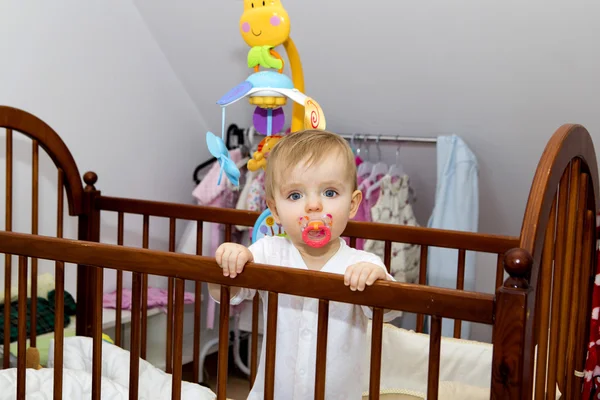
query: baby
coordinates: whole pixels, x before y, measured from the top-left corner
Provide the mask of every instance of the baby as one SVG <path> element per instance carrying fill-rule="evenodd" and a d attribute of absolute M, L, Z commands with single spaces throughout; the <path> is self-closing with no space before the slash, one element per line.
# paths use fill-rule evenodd
<path fill-rule="evenodd" d="M 233 278 L 242 273 L 246 263 L 250 262 L 333 273 L 344 275 L 344 283 L 353 291 L 361 291 L 379 279 L 392 280 L 380 258 L 376 255 L 349 247 L 340 236 L 351 218 L 355 216 L 363 195 L 357 188 L 356 168 L 354 156 L 347 142 L 341 136 L 325 131 L 307 130 L 291 134 L 283 138 L 270 153 L 265 178 L 266 201 L 275 221 L 285 229 L 287 237 L 273 236 L 263 237 L 248 248 L 234 243 L 224 243 L 217 249 L 215 257 L 225 276 Z M 318 306 L 317 299 L 280 294 L 278 304 L 275 373 L 275 399 L 314 399 Z M 330 302 L 327 349 L 326 399 L 361 399 L 364 380 L 369 364 L 365 348 L 368 319 L 373 315 L 369 307 L 342 303 Z M 254 385 L 248 399 L 263 399 L 265 344 L 263 340 L 259 367 Z M 231 287 L 231 305 L 254 298 L 255 289 Z M 210 294 L 217 302 L 220 298 L 220 285 L 209 284 Z M 265 293 L 259 292 L 263 303 L 263 310 L 266 316 L 267 300 Z M 396 312 L 386 312 L 384 319 L 388 321 L 395 317 Z"/>

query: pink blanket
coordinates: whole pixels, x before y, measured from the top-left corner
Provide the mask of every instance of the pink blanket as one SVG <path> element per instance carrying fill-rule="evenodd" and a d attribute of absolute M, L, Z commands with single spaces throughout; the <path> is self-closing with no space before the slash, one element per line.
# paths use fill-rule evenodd
<path fill-rule="evenodd" d="M 166 308 L 168 304 L 168 290 L 152 287 L 148 287 L 148 308 L 162 308 L 166 313 Z M 117 292 L 115 291 L 110 293 L 105 293 L 103 296 L 103 307 L 115 309 L 117 306 Z M 123 289 L 122 294 L 122 309 L 131 310 L 132 306 L 132 293 L 130 289 Z M 184 295 L 184 304 L 193 304 L 195 299 L 193 293 L 185 292 Z"/>

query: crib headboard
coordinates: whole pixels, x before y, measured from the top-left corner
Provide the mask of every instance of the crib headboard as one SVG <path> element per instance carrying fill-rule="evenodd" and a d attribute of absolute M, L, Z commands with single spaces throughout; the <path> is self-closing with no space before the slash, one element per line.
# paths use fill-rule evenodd
<path fill-rule="evenodd" d="M 89 186 L 84 188 L 78 168 L 73 156 L 59 135 L 46 123 L 34 115 L 22 110 L 6 106 L 0 106 L 0 131 L 5 135 L 5 222 L 4 231 L 14 231 L 15 208 L 19 206 L 19 198 L 15 198 L 15 187 L 26 185 L 31 192 L 30 230 L 21 228 L 22 232 L 38 234 L 41 222 L 45 224 L 47 219 L 56 221 L 55 237 L 63 237 L 64 225 L 64 197 L 66 193 L 68 214 L 78 218 L 77 238 L 84 240 L 95 240 L 89 233 L 98 231 L 93 225 L 94 220 L 89 219 L 89 212 L 94 194 L 93 184 L 97 178 L 94 173 L 87 173 L 85 179 Z M 56 169 L 56 187 L 51 190 L 56 202 L 56 215 L 51 218 L 43 214 L 44 220 L 40 221 L 40 213 L 43 203 L 40 202 L 40 189 L 46 181 L 44 174 L 40 167 L 40 160 L 44 154 L 48 156 Z M 85 321 L 88 308 L 85 294 L 89 290 L 83 285 L 91 281 L 90 268 L 86 266 L 78 266 L 77 289 L 78 296 L 77 311 L 78 321 Z M 7 254 L 4 259 L 4 303 L 5 315 L 8 315 L 11 295 L 11 283 L 14 279 L 12 274 L 13 258 Z M 18 149 L 31 145 L 31 165 L 31 180 L 15 182 L 15 172 L 25 155 Z M 62 293 L 64 282 L 63 264 L 57 262 L 55 271 L 56 293 Z M 31 293 L 37 293 L 38 260 L 32 258 L 31 263 L 32 272 Z M 77 323 L 78 334 L 86 334 L 86 323 Z M 34 312 L 31 323 L 32 329 L 35 330 L 37 320 Z M 31 296 L 32 308 L 37 306 L 37 296 Z M 9 336 L 4 338 L 4 348 L 8 348 Z M 5 329 L 9 327 L 10 319 L 5 317 Z M 19 217 L 27 211 L 19 207 Z M 4 362 L 5 369 L 9 360 L 6 356 Z M 44 197 L 41 201 L 48 202 L 48 198 Z M 33 336 L 32 347 L 36 344 Z M 31 144 L 22 143 L 23 139 Z"/>
<path fill-rule="evenodd" d="M 497 362 L 492 374 L 497 383 L 495 394 L 512 398 L 530 398 L 533 389 L 536 398 L 555 398 L 555 386 L 549 383 L 545 394 L 546 382 L 557 382 L 565 399 L 581 396 L 581 382 L 590 324 L 592 291 L 595 274 L 596 213 L 599 202 L 598 167 L 594 145 L 588 131 L 580 125 L 567 124 L 560 127 L 550 139 L 541 157 L 534 177 L 523 220 L 519 247 L 506 255 L 505 267 L 510 276 L 498 290 L 496 296 L 496 321 L 494 333 L 494 358 Z M 536 369 L 534 374 L 534 365 L 548 367 Z"/>

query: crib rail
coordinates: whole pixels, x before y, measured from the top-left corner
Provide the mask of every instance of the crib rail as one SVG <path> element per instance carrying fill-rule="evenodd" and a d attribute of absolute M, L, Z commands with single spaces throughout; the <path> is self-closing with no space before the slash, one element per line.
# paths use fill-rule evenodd
<path fill-rule="evenodd" d="M 388 224 L 350 221 L 342 235 L 351 238 L 351 246 L 356 246 L 356 238 L 376 240 L 385 242 L 384 262 L 389 272 L 391 263 L 392 243 L 408 243 L 420 246 L 419 285 L 426 285 L 428 249 L 434 247 L 458 249 L 456 289 L 464 289 L 465 260 L 467 251 L 497 254 L 495 288 L 500 287 L 504 278 L 503 257 L 507 250 L 518 246 L 518 237 L 495 235 L 408 226 L 399 226 Z M 229 236 L 232 225 L 253 226 L 260 213 L 210 207 L 186 205 L 152 201 L 104 196 L 99 196 L 96 201 L 96 206 L 99 210 L 155 217 L 174 218 L 225 224 Z M 423 332 L 424 324 L 424 314 L 418 314 L 416 332 Z M 454 327 L 454 338 L 461 338 L 461 321 L 456 319 Z"/>
<path fill-rule="evenodd" d="M 478 233 L 409 226 L 402 226 L 379 223 L 349 221 L 347 227 L 341 236 L 375 240 L 411 243 L 433 247 L 439 247 L 491 253 L 503 253 L 519 244 L 519 237 L 496 235 L 489 235 Z M 157 217 L 184 219 L 233 225 L 253 226 L 260 214 L 255 212 L 200 206 L 105 196 L 99 196 L 96 202 L 96 207 L 100 210 L 152 216 Z"/>
<path fill-rule="evenodd" d="M 493 289 L 501 286 L 504 275 L 503 258 L 508 250 L 518 246 L 518 238 L 506 236 L 454 231 L 377 223 L 370 223 L 350 221 L 342 235 L 350 238 L 350 245 L 355 247 L 357 238 L 381 241 L 385 243 L 383 261 L 390 272 L 392 249 L 392 243 L 408 243 L 420 246 L 420 258 L 419 285 L 426 286 L 428 249 L 433 247 L 457 249 L 456 289 L 464 290 L 465 261 L 467 252 L 491 253 L 496 255 L 496 271 Z M 176 220 L 180 219 L 194 222 L 196 226 L 196 254 L 202 256 L 203 222 L 220 224 L 224 226 L 224 241 L 232 241 L 232 226 L 253 226 L 260 213 L 228 209 L 152 201 L 97 195 L 94 200 L 93 208 L 103 213 L 116 213 L 118 217 L 118 243 L 122 245 L 123 215 L 137 215 L 143 218 L 143 248 L 147 248 L 149 219 L 165 218 L 169 220 L 169 250 L 174 252 L 174 241 Z M 257 370 L 258 358 L 258 340 L 259 296 L 254 297 L 252 307 L 252 326 L 248 377 L 250 386 L 253 385 Z M 193 376 L 200 376 L 200 311 L 198 301 L 194 313 L 194 325 Z M 172 362 L 172 279 L 169 279 L 168 313 L 166 339 L 166 371 L 170 373 Z M 141 339 L 142 358 L 145 358 L 147 342 L 144 333 L 147 326 L 147 315 L 144 300 L 142 306 L 142 335 Z M 406 308 L 404 312 L 417 312 L 416 332 L 424 332 L 425 314 Z M 229 316 L 227 307 L 221 307 L 219 318 L 220 324 L 228 324 Z M 461 338 L 462 319 L 454 319 L 454 338 Z M 202 291 L 200 282 L 195 282 L 195 298 L 201 298 Z M 147 292 L 147 273 L 142 276 L 142 295 Z M 227 334 L 223 332 L 219 346 L 227 346 L 228 340 Z M 117 271 L 117 283 L 122 282 L 122 271 Z M 117 286 L 117 302 L 121 298 L 121 286 Z M 116 324 L 120 326 L 120 313 L 117 313 Z M 120 328 L 116 339 L 121 343 Z M 95 181 L 87 183 L 93 187 Z"/>
<path fill-rule="evenodd" d="M 326 322 L 324 308 L 332 301 L 364 305 L 374 307 L 372 361 L 381 360 L 381 339 L 384 309 L 399 310 L 409 310 L 434 316 L 434 321 L 430 373 L 430 384 L 435 392 L 439 365 L 440 327 L 442 317 L 492 324 L 494 320 L 494 299 L 492 295 L 383 281 L 377 283 L 363 292 L 351 292 L 343 283 L 343 277 L 338 275 L 255 264 L 250 263 L 235 282 L 236 286 L 248 287 L 269 291 L 269 308 L 267 336 L 268 393 L 273 391 L 274 357 L 277 295 L 281 293 L 321 299 L 320 318 L 322 324 Z M 134 276 L 133 294 L 134 304 L 132 338 L 139 334 L 140 325 L 141 273 L 172 277 L 176 282 L 174 313 L 181 315 L 175 320 L 174 335 L 182 335 L 183 280 L 202 281 L 219 284 L 226 288 L 232 283 L 231 279 L 224 276 L 213 258 L 134 248 L 17 233 L 0 232 L 0 253 L 20 255 L 20 279 L 26 279 L 27 264 L 25 259 L 32 257 L 132 272 Z M 94 313 L 94 334 L 93 363 L 100 366 L 93 369 L 94 385 L 93 398 L 100 398 L 101 354 L 101 303 L 97 303 Z M 181 341 L 175 341 L 173 371 L 173 397 L 179 399 L 181 380 Z M 139 350 L 138 346 L 132 346 L 131 357 L 130 394 L 135 397 L 137 389 Z M 218 399 L 225 398 L 227 346 L 219 356 L 219 374 Z M 378 378 L 380 374 L 380 365 L 375 362 L 371 366 L 371 392 L 375 399 L 379 392 Z M 228 310 L 228 289 L 222 291 L 223 310 Z M 319 342 L 321 346 L 327 345 L 321 330 Z M 229 330 L 224 323 L 220 328 L 221 335 Z M 316 386 L 322 391 L 324 387 L 322 383 Z M 20 383 L 25 378 L 20 375 Z"/>
<path fill-rule="evenodd" d="M 304 270 L 290 270 L 289 268 L 248 263 L 243 273 L 235 278 L 235 286 L 254 288 L 254 289 L 387 309 L 419 312 L 446 318 L 458 318 L 474 322 L 493 324 L 494 296 L 489 294 L 431 287 L 387 281 L 378 281 L 370 291 L 352 292 L 343 283 L 343 277 L 337 274 Z M 90 242 L 9 232 L 0 232 L 0 253 L 82 264 L 98 267 L 177 278 L 187 280 L 208 282 L 228 286 L 232 283 L 231 278 L 225 277 L 213 258 L 153 250 L 141 249 Z"/>

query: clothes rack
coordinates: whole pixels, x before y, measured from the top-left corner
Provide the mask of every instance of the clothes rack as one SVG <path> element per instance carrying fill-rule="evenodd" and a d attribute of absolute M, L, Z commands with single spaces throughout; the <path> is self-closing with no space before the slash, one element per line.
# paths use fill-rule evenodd
<path fill-rule="evenodd" d="M 355 134 L 341 134 L 339 135 L 348 140 L 374 141 L 377 142 L 381 141 L 384 142 L 401 142 L 428 143 L 437 143 L 437 137 L 419 137 L 401 136 L 385 135 L 365 134 L 361 134 L 357 133 Z"/>
<path fill-rule="evenodd" d="M 340 134 L 338 135 L 348 140 L 363 141 L 385 142 L 408 143 L 429 143 L 433 144 L 437 143 L 437 137 L 424 137 L 402 136 L 384 135 L 368 134 L 356 133 L 354 134 Z M 257 133 L 254 135 L 257 137 L 264 138 L 264 136 Z"/>

